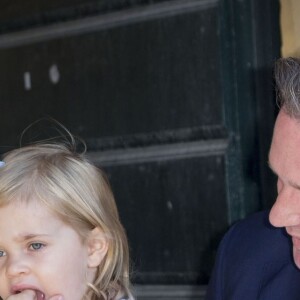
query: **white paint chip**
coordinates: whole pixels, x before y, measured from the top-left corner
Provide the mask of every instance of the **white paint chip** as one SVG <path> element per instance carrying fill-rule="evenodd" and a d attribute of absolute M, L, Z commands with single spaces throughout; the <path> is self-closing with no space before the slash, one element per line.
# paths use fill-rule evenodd
<path fill-rule="evenodd" d="M 31 90 L 32 85 L 31 84 L 31 76 L 30 72 L 25 72 L 23 76 L 24 80 L 24 86 L 25 90 Z"/>
<path fill-rule="evenodd" d="M 60 78 L 60 73 L 58 68 L 56 64 L 53 64 L 49 69 L 49 77 L 50 81 L 54 84 L 57 84 L 59 82 Z"/>

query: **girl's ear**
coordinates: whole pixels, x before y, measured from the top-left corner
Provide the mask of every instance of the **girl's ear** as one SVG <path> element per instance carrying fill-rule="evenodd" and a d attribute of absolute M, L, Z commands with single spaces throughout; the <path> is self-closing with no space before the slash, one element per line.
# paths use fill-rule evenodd
<path fill-rule="evenodd" d="M 94 267 L 98 267 L 102 261 L 107 252 L 108 248 L 108 242 L 106 237 L 102 230 L 98 227 L 96 227 L 90 232 L 89 237 L 87 242 L 88 252 L 88 267 L 92 268 Z"/>

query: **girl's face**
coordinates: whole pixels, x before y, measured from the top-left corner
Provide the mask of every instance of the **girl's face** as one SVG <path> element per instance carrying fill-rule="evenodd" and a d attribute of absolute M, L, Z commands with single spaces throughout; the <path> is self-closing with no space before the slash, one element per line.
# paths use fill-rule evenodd
<path fill-rule="evenodd" d="M 86 281 L 92 281 L 95 270 L 88 267 L 89 253 L 88 246 L 83 243 L 76 231 L 56 217 L 44 206 L 33 200 L 28 203 L 17 202 L 0 208 L 0 296 L 3 300 L 14 294 L 19 293 L 25 290 L 33 290 L 37 296 L 38 300 L 48 299 L 54 295 L 61 294 L 65 300 L 81 300 L 86 290 Z"/>

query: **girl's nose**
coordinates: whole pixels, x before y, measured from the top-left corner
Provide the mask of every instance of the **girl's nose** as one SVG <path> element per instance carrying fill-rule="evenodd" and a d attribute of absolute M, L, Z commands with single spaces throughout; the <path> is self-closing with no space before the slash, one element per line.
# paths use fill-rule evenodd
<path fill-rule="evenodd" d="M 13 278 L 11 277 L 15 277 L 29 273 L 30 268 L 28 262 L 24 259 L 23 255 L 16 255 L 8 257 L 6 264 L 6 268 L 7 276 Z"/>

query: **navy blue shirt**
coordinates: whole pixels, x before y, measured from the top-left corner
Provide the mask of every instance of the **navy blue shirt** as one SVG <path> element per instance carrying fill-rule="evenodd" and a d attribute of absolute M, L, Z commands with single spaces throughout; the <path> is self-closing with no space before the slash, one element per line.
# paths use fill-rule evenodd
<path fill-rule="evenodd" d="M 284 228 L 275 228 L 269 222 L 268 217 L 269 211 L 257 213 L 237 223 L 227 232 L 222 241 L 219 248 L 216 262 L 208 288 L 206 300 L 252 300 L 256 299 L 263 300 L 300 300 L 300 272 L 293 262 L 291 238 L 287 234 Z"/>

